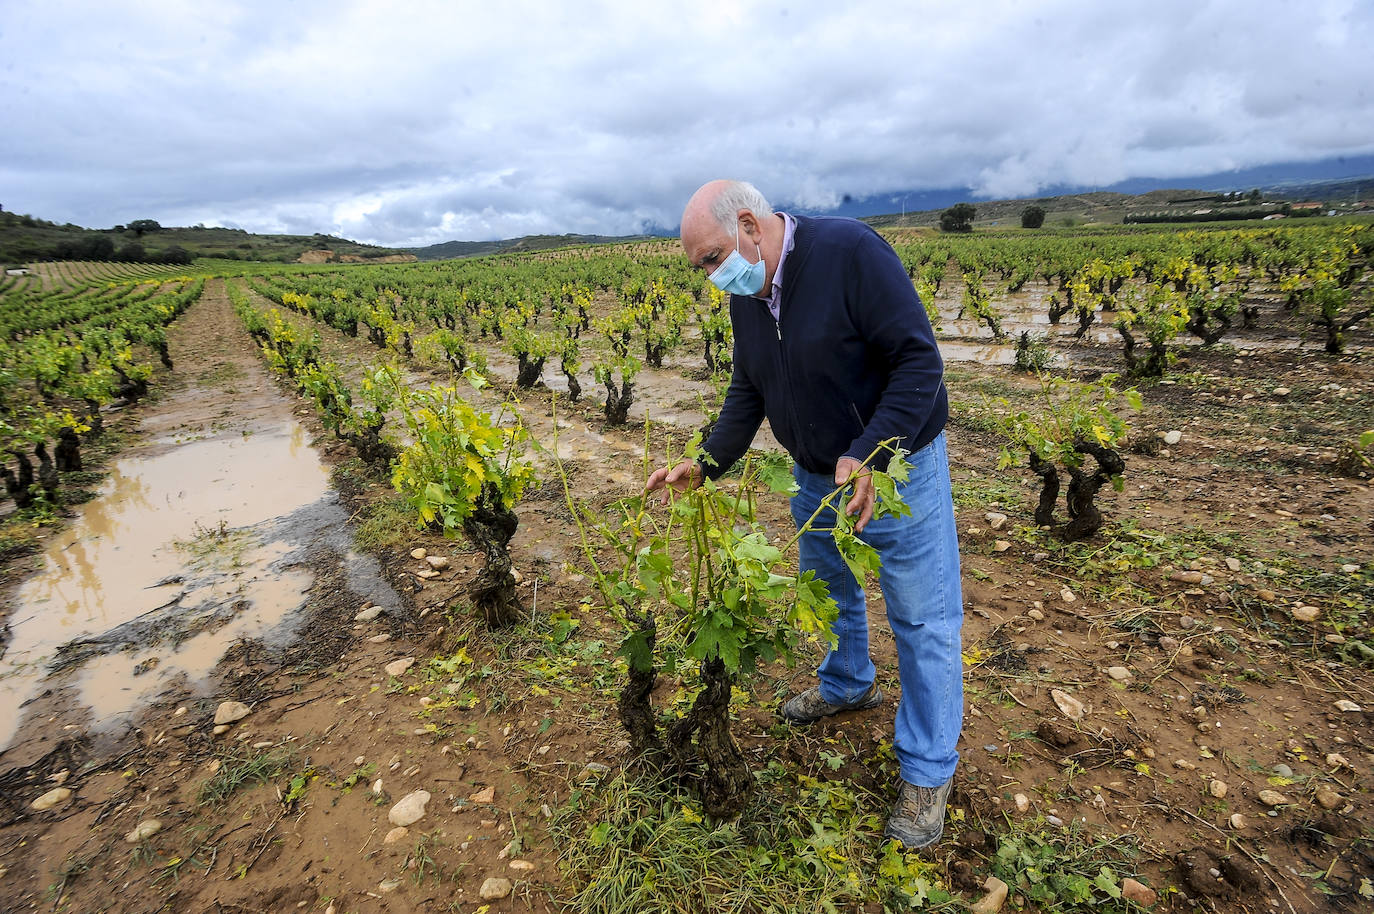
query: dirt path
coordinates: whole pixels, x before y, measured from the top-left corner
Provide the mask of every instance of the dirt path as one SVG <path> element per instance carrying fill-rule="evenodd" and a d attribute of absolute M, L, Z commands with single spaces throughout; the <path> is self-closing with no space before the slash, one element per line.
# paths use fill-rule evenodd
<path fill-rule="evenodd" d="M 406 653 L 385 642 L 410 630 L 411 604 L 382 581 L 376 561 L 353 549 L 345 511 L 288 400 L 268 377 L 217 282 L 169 334 L 176 369 L 162 379 L 158 401 L 138 407 L 138 443 L 121 455 L 99 497 L 86 505 L 49 547 L 44 571 L 24 584 L 12 603 L 5 684 L 25 707 L 12 724 L 13 742 L 0 757 L 4 823 L 0 828 L 0 864 L 14 910 L 27 909 L 55 884 L 56 908 L 71 910 L 207 910 L 218 904 L 275 910 L 300 897 L 344 897 L 378 887 L 407 857 L 378 851 L 387 826 L 385 797 L 441 779 L 458 789 L 464 765 L 442 755 L 444 772 L 389 761 L 413 754 L 378 711 L 387 677 L 378 667 Z M 364 768 L 386 776 L 387 786 L 374 796 L 363 783 L 346 806 L 306 818 L 309 802 L 280 803 L 272 790 L 241 807 L 203 792 L 215 773 L 269 781 L 302 777 L 302 788 Z M 243 701 L 254 709 L 248 718 L 216 739 L 213 718 L 221 699 Z M 74 794 L 52 811 L 34 811 L 29 802 L 59 784 Z M 161 829 L 140 842 L 126 843 L 125 834 L 152 819 Z M 346 847 L 348 862 L 301 875 L 300 860 L 338 861 Z M 364 606 L 380 606 L 382 614 L 366 626 L 351 620 Z M 490 842 L 511 825 L 495 815 Z M 119 902 L 108 897 L 112 885 L 124 885 Z"/>

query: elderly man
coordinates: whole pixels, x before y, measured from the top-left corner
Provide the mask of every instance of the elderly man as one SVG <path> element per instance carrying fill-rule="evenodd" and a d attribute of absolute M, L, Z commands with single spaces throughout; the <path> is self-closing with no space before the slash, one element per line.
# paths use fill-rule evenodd
<path fill-rule="evenodd" d="M 683 212 L 680 241 L 689 260 L 731 297 L 730 312 L 735 337 L 733 377 L 718 420 L 703 447 L 709 466 L 692 461 L 656 470 L 647 481 L 650 491 L 669 485 L 680 492 L 724 472 L 745 453 L 764 417 L 796 462 L 792 514 L 800 526 L 836 486 L 854 485 L 845 509 L 882 559 L 880 582 L 897 648 L 902 697 L 896 712 L 894 744 L 902 782 L 885 832 L 911 850 L 938 842 L 958 754 L 956 746 L 962 724 L 961 631 L 962 609 L 957 541 L 943 428 L 949 412 L 940 359 L 927 315 L 895 251 L 869 227 L 855 220 L 776 214 L 752 184 L 713 180 L 695 192 Z M 826 532 L 812 532 L 801 540 L 799 563 L 825 581 L 838 604 L 837 644 L 818 668 L 819 684 L 789 699 L 780 710 L 784 719 L 806 724 L 834 714 L 876 708 L 883 700 L 870 654 L 865 597 Z M 910 452 L 911 478 L 900 490 L 912 516 L 871 519 L 875 495 L 863 464 L 880 443 L 892 439 Z"/>

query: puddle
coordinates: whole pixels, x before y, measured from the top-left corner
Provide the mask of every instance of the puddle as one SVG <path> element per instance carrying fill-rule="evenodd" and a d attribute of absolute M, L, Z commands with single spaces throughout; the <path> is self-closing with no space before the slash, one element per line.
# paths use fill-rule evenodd
<path fill-rule="evenodd" d="M 943 360 L 950 362 L 975 362 L 992 365 L 1009 365 L 1015 362 L 1015 349 L 1014 345 L 972 343 L 952 340 L 938 340 L 938 349 Z"/>
<path fill-rule="evenodd" d="M 119 460 L 95 499 L 82 506 L 69 526 L 47 544 L 42 569 L 14 594 L 9 647 L 0 659 L 0 747 L 8 746 L 17 733 L 24 703 L 46 688 L 69 687 L 100 726 L 126 714 L 174 682 L 195 683 L 207 677 L 229 645 L 238 638 L 289 635 L 289 616 L 303 604 L 313 577 L 295 567 L 304 549 L 288 521 L 291 514 L 322 500 L 329 491 L 327 473 L 297 422 L 291 421 L 248 434 L 195 441 L 152 456 Z M 71 672 L 48 675 L 55 667 Z"/>

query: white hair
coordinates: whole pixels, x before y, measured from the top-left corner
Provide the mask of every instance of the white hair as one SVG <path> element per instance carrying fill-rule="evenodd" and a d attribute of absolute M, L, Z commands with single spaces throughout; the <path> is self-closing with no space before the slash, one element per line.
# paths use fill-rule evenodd
<path fill-rule="evenodd" d="M 748 182 L 736 181 L 728 181 L 710 205 L 711 214 L 731 238 L 737 237 L 738 215 L 740 209 L 748 209 L 761 221 L 772 214 L 772 210 L 766 199 L 758 189 Z"/>

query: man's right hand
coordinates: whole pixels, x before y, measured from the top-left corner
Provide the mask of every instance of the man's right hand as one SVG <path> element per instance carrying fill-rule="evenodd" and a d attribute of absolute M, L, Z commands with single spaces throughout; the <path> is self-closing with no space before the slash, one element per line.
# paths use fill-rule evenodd
<path fill-rule="evenodd" d="M 648 478 L 646 486 L 646 493 L 669 487 L 681 494 L 701 484 L 702 478 L 702 470 L 700 464 L 693 460 L 685 460 L 673 468 L 662 467 L 654 471 Z M 667 492 L 665 492 L 662 500 L 665 504 L 667 500 Z"/>

